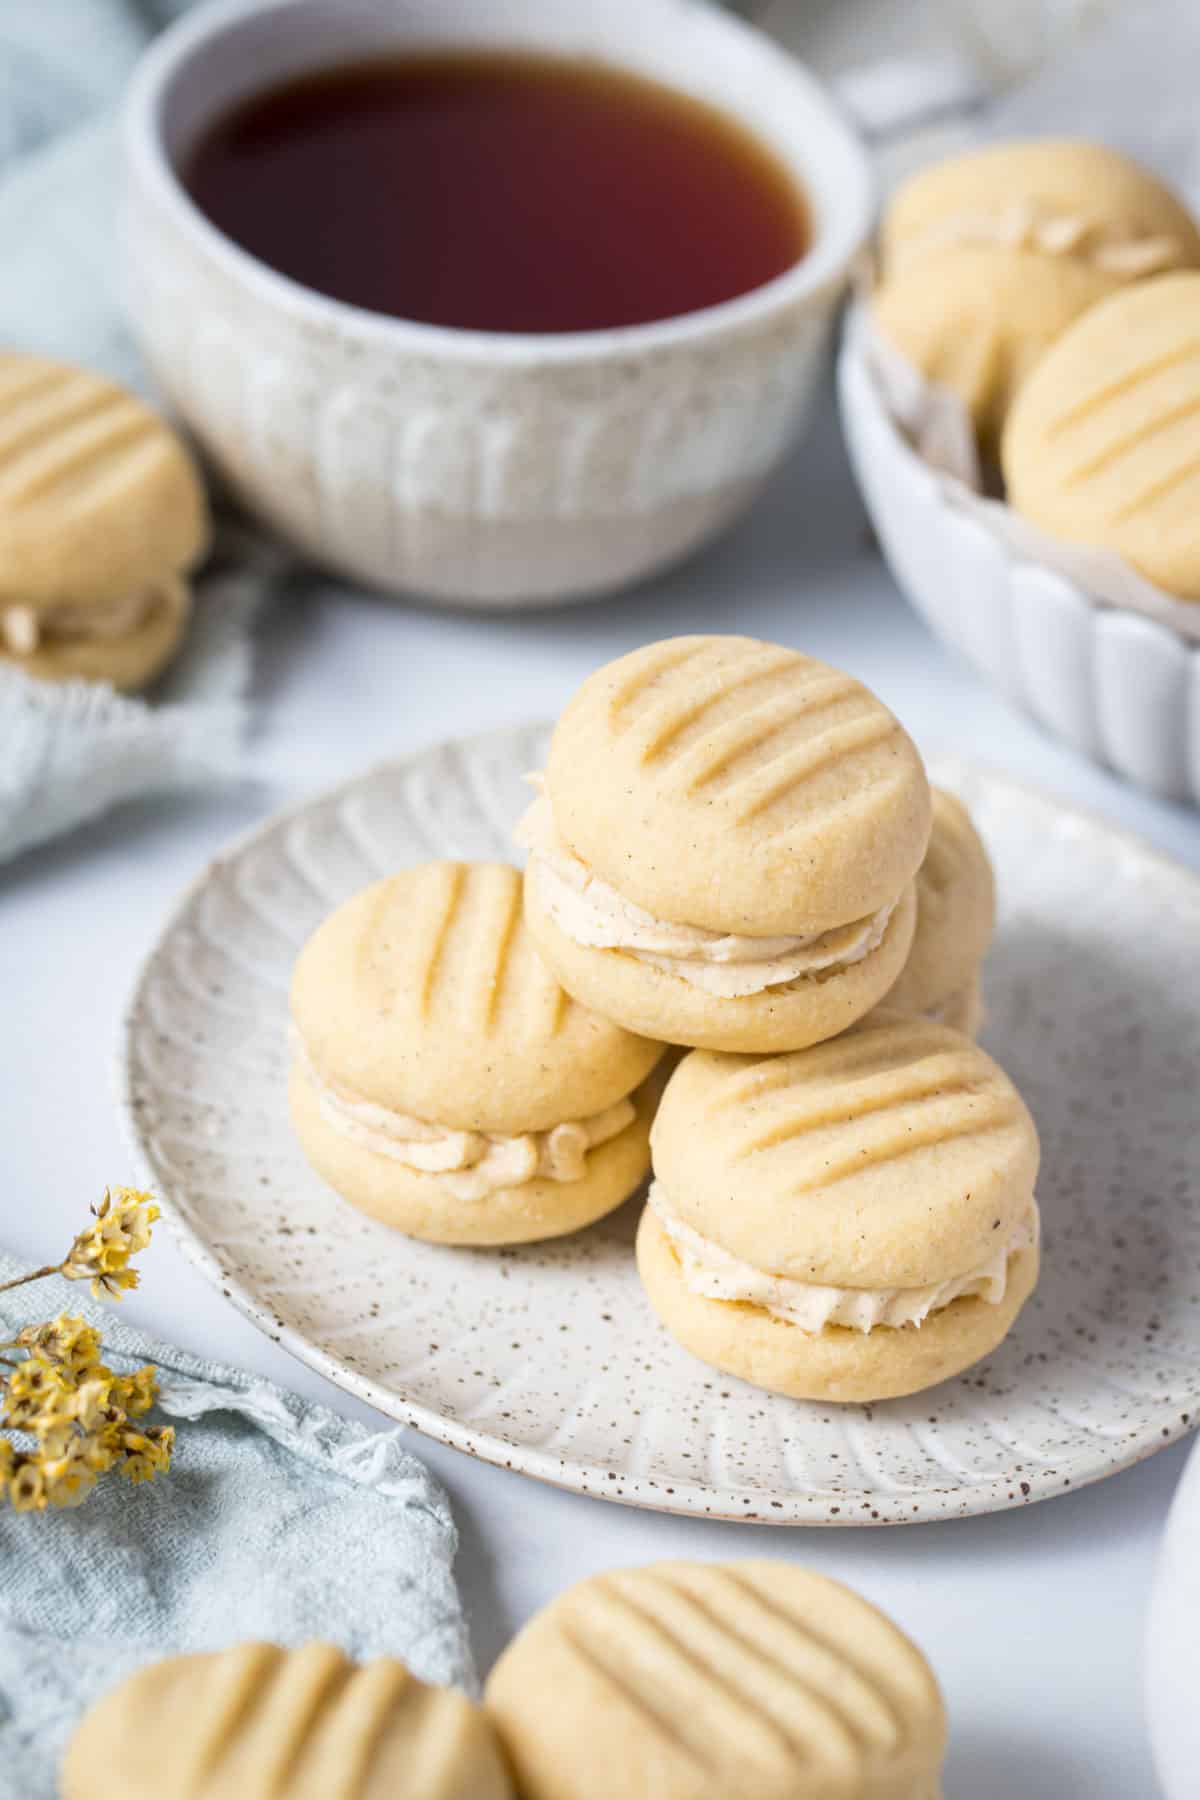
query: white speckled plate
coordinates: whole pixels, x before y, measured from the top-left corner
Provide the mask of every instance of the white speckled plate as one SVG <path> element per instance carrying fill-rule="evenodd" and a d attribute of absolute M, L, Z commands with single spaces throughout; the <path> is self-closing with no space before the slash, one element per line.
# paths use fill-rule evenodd
<path fill-rule="evenodd" d="M 126 1023 L 122 1095 L 147 1184 L 155 1187 L 189 1257 L 266 1333 L 332 1380 L 390 1415 L 465 1451 L 585 1493 L 666 1510 L 784 1523 L 869 1524 L 968 1515 L 1048 1497 L 1119 1470 L 1181 1435 L 1200 1411 L 1200 1016 L 1195 983 L 1200 881 L 1098 822 L 961 764 L 935 771 L 968 798 L 998 862 L 1003 917 L 987 975 L 988 1043 L 1018 1080 L 1038 1119 L 1044 1143 L 1042 1284 L 1004 1347 L 977 1370 L 911 1400 L 847 1409 L 787 1401 L 714 1374 L 672 1343 L 645 1305 L 630 1253 L 638 1203 L 573 1238 L 500 1252 L 441 1249 L 409 1241 L 356 1214 L 312 1175 L 291 1138 L 285 1111 L 286 987 L 295 951 L 328 910 L 380 873 L 425 856 L 505 856 L 509 829 L 526 796 L 519 777 L 542 762 L 544 730 L 529 727 L 431 750 L 374 771 L 265 825 L 212 866 L 183 898 L 142 970 Z"/>

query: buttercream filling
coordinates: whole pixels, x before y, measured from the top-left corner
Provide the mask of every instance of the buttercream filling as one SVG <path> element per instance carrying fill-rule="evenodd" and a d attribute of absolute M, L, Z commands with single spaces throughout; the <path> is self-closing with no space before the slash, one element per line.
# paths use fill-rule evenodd
<path fill-rule="evenodd" d="M 515 841 L 531 853 L 528 876 L 547 915 L 563 934 L 582 947 L 618 950 L 716 996 L 727 998 L 745 997 L 858 963 L 879 947 L 898 899 L 868 918 L 811 935 L 753 937 L 660 920 L 630 900 L 592 871 L 564 842 L 557 829 L 548 797 L 541 791 L 516 828 Z"/>
<path fill-rule="evenodd" d="M 1017 202 L 996 212 L 960 212 L 938 221 L 895 249 L 893 260 L 898 267 L 937 251 L 968 245 L 996 246 L 1072 258 L 1124 278 L 1139 278 L 1175 265 L 1180 247 L 1172 236 L 1118 229 L 1082 214 L 1052 212 L 1028 202 Z"/>
<path fill-rule="evenodd" d="M 648 1199 L 679 1260 L 685 1285 L 691 1292 L 710 1299 L 755 1305 L 808 1333 L 834 1325 L 866 1333 L 881 1327 L 920 1326 L 930 1314 L 940 1311 L 961 1297 L 976 1296 L 998 1305 L 1006 1294 L 1010 1258 L 1019 1251 L 1038 1245 L 1041 1219 L 1034 1200 L 1017 1227 L 980 1266 L 937 1284 L 904 1288 L 850 1288 L 811 1283 L 764 1271 L 736 1257 L 701 1234 L 680 1217 L 660 1181 L 651 1183 Z"/>
<path fill-rule="evenodd" d="M 66 603 L 50 608 L 36 608 L 28 604 L 14 603 L 0 607 L 0 638 L 12 655 L 25 656 L 35 654 L 45 640 L 85 642 L 118 639 L 132 634 L 142 625 L 163 599 L 168 598 L 179 584 L 176 577 L 134 594 L 98 604 Z"/>
<path fill-rule="evenodd" d="M 296 1032 L 292 1033 L 293 1049 L 315 1094 L 322 1117 L 339 1136 L 416 1170 L 439 1175 L 446 1191 L 456 1199 L 469 1202 L 540 1179 L 569 1184 L 585 1177 L 589 1152 L 621 1133 L 637 1116 L 633 1102 L 628 1096 L 599 1112 L 579 1120 L 564 1121 L 547 1130 L 513 1135 L 487 1133 L 431 1122 L 372 1102 L 322 1077 Z"/>

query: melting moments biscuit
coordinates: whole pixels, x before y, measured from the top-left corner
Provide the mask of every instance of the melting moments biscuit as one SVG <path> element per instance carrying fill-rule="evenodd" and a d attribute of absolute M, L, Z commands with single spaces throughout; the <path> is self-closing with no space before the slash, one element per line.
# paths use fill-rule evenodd
<path fill-rule="evenodd" d="M 845 1587 L 785 1562 L 749 1561 L 726 1564 L 667 1563 L 595 1576 L 558 1597 L 529 1623 L 499 1659 L 486 1686 L 485 1703 L 506 1748 L 523 1800 L 828 1800 L 938 1800 L 945 1743 L 945 1716 L 936 1680 L 915 1646 L 879 1612 Z"/>
<path fill-rule="evenodd" d="M 145 1668 L 108 1693 L 87 1713 L 68 1747 L 62 1770 L 62 1800 L 398 1800 L 513 1800 L 513 1790 L 494 1736 L 483 1714 L 459 1693 L 421 1683 L 400 1662 L 386 1658 L 359 1667 L 330 1645 L 313 1642 L 291 1653 L 266 1643 L 245 1643 L 221 1653 L 174 1657 Z"/>
<path fill-rule="evenodd" d="M 96 374 L 23 354 L 0 351 L 0 655 L 42 679 L 85 678 L 132 690 L 147 685 L 168 664 L 184 634 L 192 604 L 186 574 L 208 547 L 208 511 L 197 471 L 175 434 L 137 398 Z"/>
<path fill-rule="evenodd" d="M 1049 534 L 1076 543 L 1116 552 L 1149 580 L 1180 598 L 1200 601 L 1200 340 L 1195 329 L 1200 301 L 1200 272 L 1163 276 L 1110 298 L 1072 326 L 1032 375 L 1008 421 L 1001 450 L 1009 503 Z"/>
<path fill-rule="evenodd" d="M 741 637 L 674 638 L 631 653 L 591 675 L 566 709 L 553 734 L 542 791 L 517 832 L 529 852 L 524 909 L 531 933 L 568 992 L 633 1031 L 678 1044 L 755 1051 L 796 1048 L 833 1036 L 870 1010 L 898 978 L 910 948 L 916 912 L 913 879 L 925 853 L 930 827 L 930 794 L 918 752 L 893 715 L 859 682 L 796 651 Z"/>
<path fill-rule="evenodd" d="M 297 959 L 290 998 L 295 1046 L 289 1098 L 294 1127 L 312 1166 L 353 1205 L 410 1235 L 447 1244 L 503 1244 L 559 1235 L 591 1222 L 627 1199 L 648 1171 L 648 1126 L 655 1096 L 645 1084 L 664 1047 L 625 1031 L 572 1000 L 540 958 L 521 918 L 521 876 L 509 865 L 441 862 L 409 868 L 353 897 L 321 925 Z"/>
<path fill-rule="evenodd" d="M 1085 141 L 1042 140 L 989 146 L 924 169 L 902 186 L 887 208 L 881 232 L 882 280 L 872 305 L 881 332 L 931 379 L 956 391 L 970 411 L 985 449 L 994 451 L 1011 400 L 1042 354 L 1080 314 L 1119 288 L 1166 270 L 1200 266 L 1200 235 L 1191 216 L 1155 176 L 1115 150 Z"/>
<path fill-rule="evenodd" d="M 1004 1338 L 1037 1279 L 1039 1230 L 1034 1191 L 1039 1153 L 1034 1123 L 1008 1076 L 971 1041 L 944 1025 L 881 1010 L 837 1040 L 800 1053 L 760 1059 L 696 1052 L 683 1060 L 667 1085 L 651 1137 L 655 1178 L 637 1238 L 638 1267 L 649 1301 L 672 1334 L 699 1359 L 765 1388 L 800 1398 L 865 1402 L 913 1393 L 959 1372 L 992 1351 Z"/>
<path fill-rule="evenodd" d="M 974 1037 L 983 1019 L 979 969 L 991 939 L 995 913 L 995 885 L 990 859 L 964 805 L 955 795 L 937 788 L 933 789 L 933 827 L 926 856 L 917 877 L 917 924 L 908 959 L 899 979 L 883 1001 L 889 1009 L 923 1014 Z"/>

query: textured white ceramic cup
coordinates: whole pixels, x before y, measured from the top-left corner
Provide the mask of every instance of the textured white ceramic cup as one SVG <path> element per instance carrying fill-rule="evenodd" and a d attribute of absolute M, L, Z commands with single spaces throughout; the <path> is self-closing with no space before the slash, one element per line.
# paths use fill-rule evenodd
<path fill-rule="evenodd" d="M 340 0 L 224 0 L 190 13 L 160 38 L 137 71 L 127 102 L 125 138 L 128 299 L 135 330 L 162 388 L 245 506 L 324 564 L 388 590 L 477 605 L 541 604 L 610 590 L 684 554 L 738 515 L 792 439 L 808 404 L 835 304 L 871 222 L 872 188 L 866 155 L 820 84 L 761 34 L 694 0 Z M 712 101 L 753 128 L 798 178 L 809 199 L 815 233 L 809 254 L 777 279 L 733 301 L 661 323 L 609 331 L 531 336 L 446 329 L 393 319 L 329 300 L 268 269 L 216 230 L 189 200 L 176 171 L 199 133 L 219 112 L 249 94 L 307 70 L 383 52 L 455 46 L 512 47 L 603 58 Z"/>

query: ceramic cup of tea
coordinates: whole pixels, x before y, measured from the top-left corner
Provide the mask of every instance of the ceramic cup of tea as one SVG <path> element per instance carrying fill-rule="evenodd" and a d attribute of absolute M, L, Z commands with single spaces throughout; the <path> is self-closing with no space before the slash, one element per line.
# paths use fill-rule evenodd
<path fill-rule="evenodd" d="M 127 291 L 134 328 L 160 386 L 244 507 L 323 565 L 389 592 L 479 607 L 547 604 L 613 590 L 681 557 L 740 515 L 796 434 L 807 411 L 835 307 L 871 224 L 872 187 L 867 157 L 822 86 L 801 66 L 734 16 L 685 0 L 407 0 L 223 0 L 185 15 L 152 48 L 131 84 L 125 123 Z"/>

